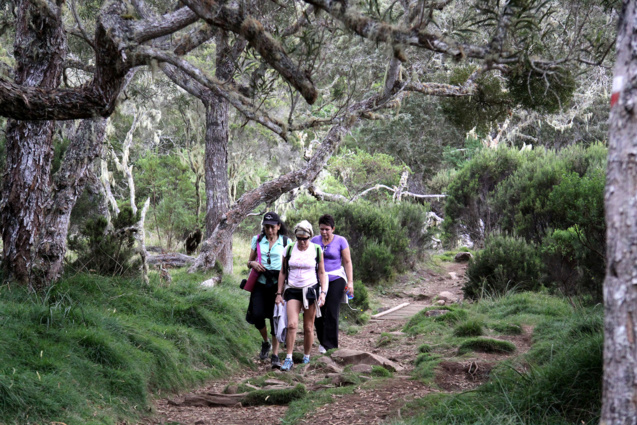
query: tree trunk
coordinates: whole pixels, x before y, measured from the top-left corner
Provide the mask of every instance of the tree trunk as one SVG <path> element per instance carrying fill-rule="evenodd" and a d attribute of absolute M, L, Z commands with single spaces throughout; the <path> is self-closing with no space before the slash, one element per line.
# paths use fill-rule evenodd
<path fill-rule="evenodd" d="M 30 286 L 35 289 L 45 288 L 53 281 L 57 280 L 62 272 L 71 213 L 78 198 L 82 193 L 88 179 L 89 167 L 101 151 L 107 120 L 103 118 L 97 118 L 93 120 L 82 120 L 77 131 L 67 150 L 60 170 L 56 173 L 52 192 L 52 198 L 46 206 L 42 229 L 37 243 L 30 276 Z"/>
<path fill-rule="evenodd" d="M 607 425 L 637 424 L 637 262 L 637 207 L 636 202 L 637 182 L 637 111 L 634 107 L 637 102 L 637 10 L 635 1 L 624 1 L 617 41 L 617 57 L 613 90 L 613 102 L 618 94 L 620 99 L 612 107 L 610 117 L 610 129 L 605 198 L 607 233 L 607 267 L 604 287 L 605 315 L 604 369 L 602 419 L 600 423 Z"/>
<path fill-rule="evenodd" d="M 32 261 L 32 248 L 43 225 L 44 205 L 49 197 L 49 185 L 52 154 L 52 141 L 55 123 L 51 121 L 30 122 L 9 120 L 6 127 L 7 151 L 7 165 L 2 188 L 2 204 L 0 208 L 0 219 L 2 223 L 4 267 L 8 277 L 24 284 L 28 282 Z M 67 44 L 61 18 L 61 8 L 48 2 L 43 5 L 26 0 L 15 1 L 17 11 L 14 50 L 16 61 L 15 82 L 22 86 L 44 88 L 54 88 L 59 86 L 61 77 L 63 60 L 66 54 Z"/>
<path fill-rule="evenodd" d="M 207 197 L 206 214 L 206 237 L 210 236 L 229 207 L 229 192 L 227 171 L 228 167 L 227 151 L 228 141 L 228 112 L 229 106 L 227 100 L 207 90 L 202 100 L 206 108 L 205 165 L 206 193 Z M 223 82 L 230 80 L 234 72 L 234 60 L 225 31 L 220 31 L 216 39 L 216 77 Z M 217 257 L 225 272 L 232 273 L 232 240 L 230 236 L 225 242 Z"/>

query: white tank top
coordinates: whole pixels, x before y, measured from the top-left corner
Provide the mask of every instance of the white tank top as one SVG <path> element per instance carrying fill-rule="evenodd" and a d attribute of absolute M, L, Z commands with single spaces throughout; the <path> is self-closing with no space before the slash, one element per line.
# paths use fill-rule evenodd
<path fill-rule="evenodd" d="M 291 256 L 289 263 L 289 268 L 288 285 L 297 288 L 301 288 L 313 285 L 317 283 L 316 268 L 316 261 L 317 245 L 311 242 L 305 251 L 300 251 L 295 243 L 292 249 Z"/>

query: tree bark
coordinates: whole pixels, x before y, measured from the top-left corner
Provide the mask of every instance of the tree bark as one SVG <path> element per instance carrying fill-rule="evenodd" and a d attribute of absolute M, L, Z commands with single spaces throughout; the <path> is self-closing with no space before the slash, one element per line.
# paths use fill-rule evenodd
<path fill-rule="evenodd" d="M 605 314 L 604 370 L 602 417 L 600 423 L 606 425 L 618 425 L 637 424 L 637 338 L 635 333 L 637 328 L 637 217 L 636 195 L 637 191 L 637 92 L 637 5 L 635 1 L 624 0 L 617 41 L 617 57 L 613 90 L 619 94 L 619 101 L 612 106 L 610 117 L 610 129 L 605 198 L 607 233 L 607 267 L 604 288 Z"/>
<path fill-rule="evenodd" d="M 212 234 L 215 228 L 229 208 L 228 165 L 227 151 L 228 143 L 228 136 L 229 104 L 225 98 L 206 90 L 202 100 L 206 107 L 205 166 L 205 176 L 207 201 L 206 210 L 206 238 Z M 223 82 L 230 80 L 235 70 L 234 59 L 227 35 L 225 31 L 220 31 L 216 38 L 216 77 Z M 232 273 L 232 239 L 229 238 L 218 254 L 217 259 L 222 265 L 225 272 Z M 243 43 L 239 40 L 235 43 Z"/>
<path fill-rule="evenodd" d="M 106 126 L 106 118 L 97 118 L 92 120 L 83 120 L 80 124 L 75 136 L 67 149 L 61 169 L 56 173 L 51 198 L 46 205 L 42 229 L 37 241 L 30 277 L 30 287 L 36 290 L 42 289 L 59 278 L 63 270 L 64 257 L 66 253 L 68 229 L 72 210 L 78 198 L 82 193 L 88 179 L 89 168 L 96 157 L 100 154 Z"/>
<path fill-rule="evenodd" d="M 2 188 L 2 204 L 0 208 L 0 218 L 2 225 L 4 268 L 9 278 L 27 284 L 32 264 L 32 248 L 43 225 L 44 205 L 49 197 L 49 187 L 52 153 L 52 142 L 55 122 L 51 121 L 34 122 L 9 120 L 6 127 L 7 147 L 7 165 Z M 14 51 L 16 61 L 15 82 L 24 87 L 55 88 L 60 85 L 63 61 L 67 50 L 67 43 L 61 17 L 61 5 L 48 3 L 42 5 L 26 0 L 15 1 L 17 11 Z"/>

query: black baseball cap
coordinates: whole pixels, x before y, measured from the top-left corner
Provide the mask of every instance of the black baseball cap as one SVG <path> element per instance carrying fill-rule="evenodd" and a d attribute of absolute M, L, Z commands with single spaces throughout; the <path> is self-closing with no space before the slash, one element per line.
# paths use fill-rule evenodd
<path fill-rule="evenodd" d="M 263 216 L 263 220 L 262 224 L 265 225 L 276 225 L 281 223 L 280 217 L 275 213 L 273 212 L 268 212 Z"/>

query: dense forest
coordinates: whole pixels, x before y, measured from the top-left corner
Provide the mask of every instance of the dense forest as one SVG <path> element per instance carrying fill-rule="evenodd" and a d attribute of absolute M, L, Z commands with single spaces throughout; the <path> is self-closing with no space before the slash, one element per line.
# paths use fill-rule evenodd
<path fill-rule="evenodd" d="M 391 287 L 396 278 L 448 249 L 473 252 L 462 293 L 471 304 L 531 290 L 585 308 L 605 303 L 605 327 L 591 325 L 597 347 L 605 330 L 605 379 L 592 389 L 595 412 L 564 411 L 556 415 L 568 423 L 634 424 L 634 371 L 637 354 L 633 332 L 634 266 L 634 117 L 633 2 L 528 0 L 504 2 L 489 0 L 230 0 L 8 0 L 0 3 L 0 97 L 2 190 L 0 208 L 3 253 L 0 319 L 35 323 L 29 331 L 11 328 L 0 347 L 31 333 L 72 325 L 119 327 L 91 310 L 98 307 L 79 288 L 97 292 L 104 305 L 136 287 L 152 295 L 154 314 L 200 331 L 218 322 L 235 323 L 243 312 L 225 295 L 196 294 L 192 297 L 163 287 L 168 280 L 196 293 L 195 281 L 214 277 L 229 286 L 245 273 L 246 240 L 258 231 L 263 212 L 275 210 L 291 225 L 305 218 L 317 226 L 318 217 L 329 210 L 350 243 L 356 278 L 372 291 Z M 168 331 L 203 352 L 223 340 L 218 357 L 197 358 L 176 382 L 154 378 L 138 385 L 173 391 L 215 376 L 220 372 L 194 372 L 198 362 L 221 368 L 220 356 L 239 357 L 250 343 L 225 328 L 215 338 L 176 328 Z M 29 422 L 19 413 L 27 398 L 11 391 L 14 385 L 31 394 L 9 375 L 17 355 L 0 348 L 8 366 L 0 368 L 0 422 Z M 72 332 L 89 359 L 111 358 L 106 348 L 114 337 L 80 328 Z M 147 337 L 130 332 L 131 344 L 152 345 L 144 354 L 177 364 L 180 355 L 155 335 Z M 126 417 L 131 406 L 119 402 L 99 420 Z M 138 299 L 116 307 L 131 314 L 144 304 Z M 63 404 L 35 414 L 34 422 L 50 419 L 47 412 L 68 408 Z M 22 365 L 55 375 L 57 365 Z M 141 372 L 122 369 L 119 380 L 128 381 Z M 168 315 L 160 300 L 179 304 Z M 177 257 L 183 269 L 166 270 Z M 534 416 L 516 423 L 540 423 Z M 609 120 L 610 92 L 615 96 Z"/>

